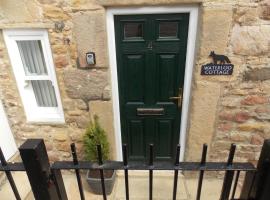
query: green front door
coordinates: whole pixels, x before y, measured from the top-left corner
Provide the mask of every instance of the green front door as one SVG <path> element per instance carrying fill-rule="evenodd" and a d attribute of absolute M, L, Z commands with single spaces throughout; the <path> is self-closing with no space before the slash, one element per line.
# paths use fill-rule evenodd
<path fill-rule="evenodd" d="M 147 158 L 149 153 L 148 148 L 149 143 L 154 143 L 155 158 L 161 160 L 170 160 L 174 158 L 176 146 L 179 141 L 181 110 L 181 99 L 184 80 L 187 41 L 188 33 L 189 14 L 154 14 L 152 15 L 127 15 L 115 16 L 115 24 L 118 78 L 119 92 L 122 141 L 128 145 L 128 151 L 129 159 L 134 160 L 142 160 Z"/>

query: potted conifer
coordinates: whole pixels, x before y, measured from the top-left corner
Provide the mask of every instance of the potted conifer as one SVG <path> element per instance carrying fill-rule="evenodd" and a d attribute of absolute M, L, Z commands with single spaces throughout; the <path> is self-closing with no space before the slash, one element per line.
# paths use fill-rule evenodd
<path fill-rule="evenodd" d="M 91 120 L 85 132 L 83 139 L 84 148 L 85 156 L 86 160 L 90 161 L 94 161 L 96 162 L 98 160 L 97 145 L 101 145 L 102 150 L 102 154 L 103 160 L 108 160 L 109 158 L 109 148 L 110 150 L 109 144 L 105 130 L 100 126 L 99 120 L 97 115 L 94 115 L 93 120 Z M 96 194 L 102 194 L 102 190 L 100 176 L 100 171 L 98 170 L 88 170 L 87 173 L 86 179 L 89 185 L 91 190 Z M 115 171 L 113 170 L 106 170 L 105 169 L 104 174 L 106 193 L 107 195 L 111 193 L 115 182 Z"/>

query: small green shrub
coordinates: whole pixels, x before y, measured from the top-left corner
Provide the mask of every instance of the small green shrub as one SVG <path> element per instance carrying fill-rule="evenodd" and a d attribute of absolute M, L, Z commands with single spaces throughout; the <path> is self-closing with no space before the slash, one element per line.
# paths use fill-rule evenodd
<path fill-rule="evenodd" d="M 105 130 L 102 128 L 99 122 L 98 116 L 96 115 L 94 115 L 94 119 L 92 121 L 92 118 L 87 128 L 83 137 L 83 142 L 85 154 L 85 159 L 91 161 L 98 161 L 97 145 L 100 144 L 102 149 L 102 156 L 103 160 L 108 160 L 109 158 L 109 144 Z"/>

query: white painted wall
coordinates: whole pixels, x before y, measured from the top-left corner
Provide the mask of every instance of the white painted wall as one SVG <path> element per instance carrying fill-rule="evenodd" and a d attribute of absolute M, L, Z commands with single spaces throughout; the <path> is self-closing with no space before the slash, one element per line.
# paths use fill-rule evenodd
<path fill-rule="evenodd" d="M 16 153 L 17 149 L 12 133 L 8 122 L 6 114 L 3 107 L 2 101 L 0 99 L 0 146 L 3 152 L 6 159 L 7 160 L 9 159 Z"/>

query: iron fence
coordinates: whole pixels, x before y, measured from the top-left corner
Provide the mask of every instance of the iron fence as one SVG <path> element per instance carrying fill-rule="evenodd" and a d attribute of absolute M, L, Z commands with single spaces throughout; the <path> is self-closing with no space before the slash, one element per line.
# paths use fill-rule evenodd
<path fill-rule="evenodd" d="M 107 161 L 103 162 L 102 155 L 102 150 L 100 145 L 97 146 L 98 158 L 98 163 L 83 161 L 78 161 L 75 143 L 71 144 L 72 161 L 57 161 L 50 165 L 45 145 L 43 139 L 28 139 L 19 149 L 22 160 L 22 163 L 7 163 L 0 149 L 0 156 L 1 162 L 0 167 L 0 171 L 4 171 L 10 184 L 15 196 L 17 200 L 21 199 L 11 173 L 13 171 L 26 171 L 35 199 L 40 200 L 68 200 L 61 172 L 63 170 L 75 170 L 79 190 L 81 199 L 85 199 L 80 173 L 80 170 L 98 170 L 100 175 L 103 199 L 107 199 L 105 183 L 104 182 L 104 170 L 120 170 L 124 171 L 125 187 L 125 195 L 127 200 L 129 200 L 129 170 L 149 170 L 149 200 L 153 200 L 153 171 L 158 170 L 169 170 L 174 171 L 172 199 L 175 200 L 177 196 L 178 182 L 178 178 L 179 171 L 197 171 L 199 174 L 197 190 L 196 196 L 196 200 L 201 200 L 201 195 L 205 171 L 210 171 L 225 172 L 222 188 L 220 195 L 220 200 L 270 200 L 270 173 L 270 140 L 265 140 L 261 153 L 257 168 L 253 164 L 246 162 L 233 162 L 236 149 L 236 145 L 232 144 L 228 155 L 227 162 L 206 162 L 207 152 L 207 145 L 203 146 L 201 158 L 201 162 L 179 162 L 180 146 L 178 145 L 176 149 L 176 157 L 174 162 L 166 161 L 154 161 L 154 144 L 149 144 L 149 159 L 147 162 L 141 161 L 128 161 L 127 149 L 127 145 L 123 145 L 123 161 Z M 245 177 L 241 193 L 239 198 L 235 198 L 236 191 L 240 175 L 240 173 L 245 173 Z"/>

